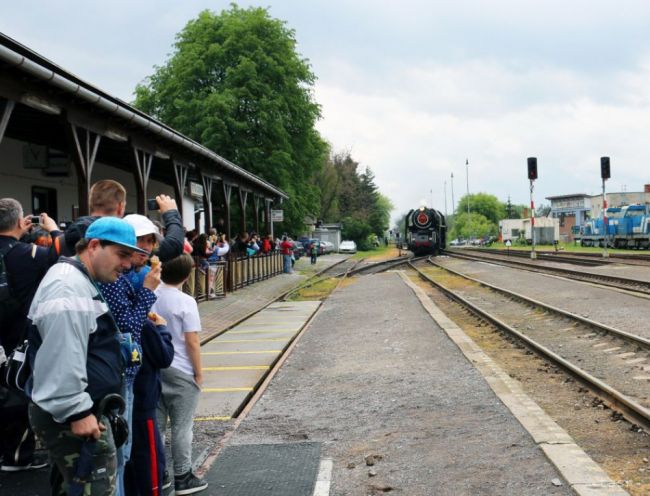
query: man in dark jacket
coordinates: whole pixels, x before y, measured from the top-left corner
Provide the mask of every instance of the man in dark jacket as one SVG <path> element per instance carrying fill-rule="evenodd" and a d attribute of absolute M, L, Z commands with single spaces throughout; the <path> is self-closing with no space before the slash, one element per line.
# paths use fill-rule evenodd
<path fill-rule="evenodd" d="M 166 465 L 164 448 L 158 426 L 156 412 L 161 393 L 160 369 L 168 368 L 173 361 L 174 353 L 171 334 L 166 331 L 166 322 L 161 316 L 154 314 L 146 321 L 141 334 L 141 342 L 143 350 L 143 363 L 135 379 L 134 388 L 134 402 L 132 426 L 132 441 L 131 456 L 126 468 L 125 479 L 126 494 L 133 496 L 148 496 L 161 495 Z"/>
<path fill-rule="evenodd" d="M 22 205 L 16 200 L 4 197 L 0 202 L 0 251 L 5 252 L 4 261 L 12 303 L 6 303 L 0 323 L 0 344 L 8 356 L 26 337 L 27 313 L 39 283 L 49 268 L 57 261 L 58 257 L 54 250 L 18 241 L 32 227 L 31 216 L 23 217 Z M 46 463 L 34 460 L 35 439 L 29 425 L 27 410 L 28 404 L 25 398 L 7 389 L 3 389 L 0 394 L 4 399 L 0 400 L 0 455 L 3 459 L 0 469 L 4 472 L 13 472 L 45 467 Z M 41 214 L 39 225 L 55 237 L 60 235 L 55 221 L 46 214 Z"/>

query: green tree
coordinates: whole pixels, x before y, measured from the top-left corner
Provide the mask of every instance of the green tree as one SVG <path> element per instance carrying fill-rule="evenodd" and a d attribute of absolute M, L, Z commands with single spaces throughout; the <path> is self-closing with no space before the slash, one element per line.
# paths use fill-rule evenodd
<path fill-rule="evenodd" d="M 496 235 L 498 231 L 498 226 L 492 222 L 482 214 L 470 213 L 469 215 L 465 212 L 456 214 L 455 222 L 449 236 L 450 239 L 459 238 L 469 239 L 472 238 L 480 238 L 491 235 Z"/>
<path fill-rule="evenodd" d="M 313 97 L 314 76 L 308 62 L 297 53 L 295 32 L 282 21 L 271 17 L 266 9 L 253 7 L 244 9 L 234 5 L 218 14 L 204 10 L 178 34 L 170 58 L 141 84 L 137 86 L 135 105 L 237 164 L 278 186 L 289 194 L 290 200 L 284 203 L 285 223 L 279 227 L 291 231 L 301 231 L 305 214 L 318 214 L 320 207 L 320 192 L 314 180 L 327 157 L 327 146 L 313 126 L 320 115 L 320 109 Z"/>
<path fill-rule="evenodd" d="M 477 194 L 464 195 L 460 200 L 456 209 L 457 215 L 464 213 L 466 214 L 468 209 L 467 206 L 468 200 L 469 202 L 470 212 L 481 214 L 491 222 L 498 225 L 498 221 L 506 217 L 506 206 L 498 200 L 496 196 L 485 193 L 475 193 Z"/>

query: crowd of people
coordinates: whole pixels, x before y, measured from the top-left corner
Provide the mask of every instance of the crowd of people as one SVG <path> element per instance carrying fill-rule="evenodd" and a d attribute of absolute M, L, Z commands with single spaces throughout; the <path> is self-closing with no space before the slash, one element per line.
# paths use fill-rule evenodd
<path fill-rule="evenodd" d="M 178 496 L 203 491 L 208 484 L 192 473 L 191 453 L 193 418 L 203 380 L 199 340 L 201 325 L 196 300 L 181 290 L 195 269 L 193 255 L 209 260 L 224 256 L 231 248 L 227 240 L 213 231 L 206 235 L 186 236 L 175 200 L 163 194 L 155 197 L 163 221 L 158 225 L 145 216 L 126 213 L 126 189 L 114 180 L 95 182 L 90 191 L 90 215 L 81 217 L 62 230 L 49 215 L 25 216 L 20 202 L 10 198 L 0 199 L 0 358 L 4 383 L 0 388 L 0 471 L 13 472 L 43 468 L 50 461 L 52 494 L 73 494 L 75 487 L 83 495 L 158 495 L 172 483 Z M 244 235 L 232 242 L 232 249 L 268 250 L 270 239 Z M 22 352 L 26 353 L 24 383 L 5 382 Z M 49 454 L 46 462 L 35 455 L 35 434 Z M 171 433 L 171 460 L 167 463 L 163 446 L 168 425 Z"/>

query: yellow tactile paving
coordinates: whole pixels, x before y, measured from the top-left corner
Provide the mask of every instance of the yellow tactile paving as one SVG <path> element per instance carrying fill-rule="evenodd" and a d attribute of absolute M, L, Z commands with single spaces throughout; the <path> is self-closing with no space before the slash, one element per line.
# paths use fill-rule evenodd
<path fill-rule="evenodd" d="M 284 302 L 273 304 L 237 326 L 204 345 L 201 351 L 204 375 L 203 389 L 196 412 L 195 421 L 229 421 L 253 393 L 256 386 L 260 384 L 272 365 L 319 307 L 321 302 Z"/>

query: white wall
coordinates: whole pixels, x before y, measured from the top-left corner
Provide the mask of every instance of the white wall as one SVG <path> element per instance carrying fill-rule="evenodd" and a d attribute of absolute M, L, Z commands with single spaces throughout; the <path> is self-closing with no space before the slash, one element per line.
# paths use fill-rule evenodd
<path fill-rule="evenodd" d="M 73 206 L 78 204 L 77 181 L 75 169 L 71 166 L 71 174 L 66 177 L 45 177 L 40 169 L 24 169 L 23 164 L 23 142 L 8 138 L 4 138 L 0 145 L 0 198 L 9 197 L 14 198 L 22 204 L 26 215 L 31 213 L 31 186 L 41 186 L 56 189 L 58 212 L 47 212 L 51 216 L 55 217 L 58 222 L 71 220 Z M 127 212 L 135 212 L 137 207 L 135 179 L 132 173 L 97 162 L 93 170 L 92 182 L 104 179 L 112 179 L 121 183 L 127 189 Z M 152 198 L 159 194 L 165 194 L 174 197 L 174 190 L 173 185 L 151 180 L 148 187 L 148 197 Z M 194 227 L 193 200 L 184 198 L 182 202 L 185 206 L 184 225 Z M 151 218 L 159 218 L 159 214 L 151 213 Z M 187 208 L 187 200 L 191 206 Z"/>

